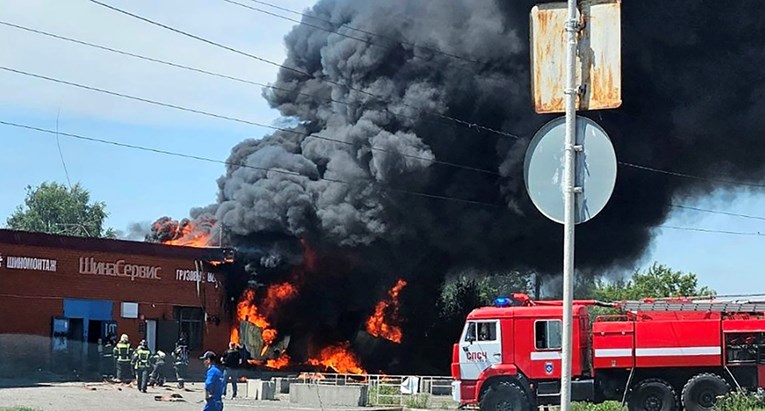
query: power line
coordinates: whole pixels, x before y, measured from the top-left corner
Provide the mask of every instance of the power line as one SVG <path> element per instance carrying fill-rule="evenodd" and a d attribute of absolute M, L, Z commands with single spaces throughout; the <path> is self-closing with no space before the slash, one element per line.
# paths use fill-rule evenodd
<path fill-rule="evenodd" d="M 54 82 L 92 91 L 155 105 L 229 121 L 260 127 L 311 138 L 352 146 L 358 146 L 358 144 L 336 139 L 313 133 L 306 133 L 234 117 L 159 101 L 112 91 L 41 75 L 3 66 L 0 66 L 0 70 L 11 72 L 22 75 Z M 498 172 L 450 162 L 438 160 L 426 157 L 408 154 L 398 151 L 385 149 L 369 145 L 362 145 L 373 151 L 395 154 L 410 158 L 456 168 L 498 176 L 502 176 Z"/>
<path fill-rule="evenodd" d="M 294 73 L 314 79 L 316 78 L 311 74 L 302 70 L 284 65 L 267 59 L 208 39 L 170 26 L 101 2 L 97 0 L 89 0 L 89 1 L 114 11 L 182 35 L 228 51 L 269 64 Z M 424 113 L 452 121 L 455 123 L 468 128 L 489 132 L 503 136 L 518 139 L 520 136 L 475 123 L 439 113 L 429 113 L 424 110 Z M 348 84 L 324 78 L 322 81 L 375 98 L 380 102 L 387 102 L 387 100 L 381 96 L 358 88 L 353 87 Z M 421 110 L 421 108 L 402 102 L 400 104 L 417 110 Z"/>
<path fill-rule="evenodd" d="M 744 214 L 735 213 L 723 211 L 706 209 L 689 206 L 674 204 L 669 204 L 669 206 L 675 208 L 691 210 L 701 212 L 731 216 L 752 219 L 765 221 L 765 217 L 755 216 Z"/>
<path fill-rule="evenodd" d="M 661 225 L 657 228 L 664 228 L 676 230 L 687 231 L 701 232 L 708 233 L 716 233 L 730 235 L 750 236 L 765 237 L 765 233 L 755 232 L 743 232 L 720 230 L 708 229 L 692 227 L 683 227 L 668 225 Z"/>
<path fill-rule="evenodd" d="M 330 33 L 339 35 L 339 36 L 351 39 L 370 45 L 381 46 L 372 42 L 370 40 L 352 36 L 329 29 L 324 28 L 320 26 L 307 23 L 300 20 L 280 15 L 272 12 L 248 5 L 232 0 L 222 0 L 222 1 L 242 7 L 247 9 L 295 23 L 300 24 Z"/>
<path fill-rule="evenodd" d="M 407 41 L 353 27 L 346 24 L 343 24 L 338 27 L 344 27 L 352 31 L 365 34 L 369 36 L 381 38 L 385 39 L 391 42 L 429 51 L 467 62 L 481 64 L 479 61 L 455 54 L 443 51 L 433 47 L 423 46 Z M 380 46 L 380 45 L 369 40 L 356 37 L 344 34 L 338 31 L 307 23 L 303 21 L 284 16 L 265 10 L 259 8 L 246 5 L 233 0 L 222 0 L 257 12 L 300 24 L 320 30 L 352 39 L 371 45 Z M 333 27 L 337 24 L 329 20 L 265 2 L 256 0 L 249 0 L 250 2 L 263 5 L 293 14 L 323 22 Z M 415 55 L 414 57 L 420 57 Z"/>
<path fill-rule="evenodd" d="M 275 168 L 260 167 L 242 163 L 237 163 L 189 154 L 176 152 L 114 141 L 75 134 L 46 129 L 29 125 L 0 120 L 0 124 L 13 127 L 49 134 L 68 137 L 81 140 L 159 154 L 225 165 L 254 169 L 263 171 L 310 178 L 297 172 Z M 423 197 L 498 208 L 502 205 L 478 201 L 413 191 L 378 185 L 382 191 L 391 191 L 414 195 Z M 758 232 L 742 232 L 722 230 L 707 229 L 695 227 L 683 227 L 668 225 L 661 225 L 656 227 L 676 230 L 746 236 L 765 236 L 765 234 Z M 348 185 L 352 183 L 343 180 L 323 177 L 317 177 L 318 180 Z M 710 210 L 696 209 L 702 211 L 759 219 L 765 218 Z M 694 209 L 694 207 L 671 205 L 675 207 Z"/>
<path fill-rule="evenodd" d="M 9 27 L 49 37 L 122 55 L 186 70 L 238 82 L 286 92 L 308 97 L 315 98 L 347 106 L 352 108 L 361 105 L 361 103 L 352 104 L 348 102 L 327 97 L 317 94 L 302 92 L 295 90 L 249 80 L 216 72 L 205 70 L 190 66 L 150 57 L 113 48 L 60 35 L 7 22 L 0 20 L 0 24 Z M 386 109 L 387 112 L 394 116 L 418 121 L 419 117 L 400 113 L 395 113 Z M 434 120 L 428 120 L 438 124 L 444 124 Z"/>
<path fill-rule="evenodd" d="M 235 121 L 276 130 L 343 144 L 353 145 L 355 144 L 318 135 L 298 132 L 296 131 L 263 124 L 203 111 L 150 100 L 74 83 L 22 71 L 0 66 L 0 69 L 51 81 L 117 96 L 190 112 L 227 120 Z M 382 149 L 374 147 L 370 147 L 371 150 L 398 154 L 403 156 L 464 169 L 495 175 L 501 175 L 498 173 L 483 169 L 452 163 L 440 161 L 418 156 L 414 156 L 399 152 Z M 671 207 L 715 214 L 761 220 L 765 221 L 765 217 L 754 216 L 743 214 L 714 210 L 705 209 L 689 206 L 674 204 L 667 204 Z M 628 163 L 619 162 L 620 164 L 650 171 L 656 171 L 675 175 L 680 173 L 676 173 Z M 63 156 L 60 150 L 60 145 L 57 137 L 57 142 L 59 149 L 59 154 Z M 66 173 L 66 165 L 62 157 L 61 159 Z M 702 177 L 690 176 L 699 179 L 703 179 Z M 687 175 L 680 174 L 682 177 Z"/>
<path fill-rule="evenodd" d="M 164 155 L 190 159 L 206 162 L 259 170 L 295 176 L 305 177 L 310 179 L 311 177 L 296 172 L 278 168 L 259 167 L 243 163 L 238 163 L 195 155 L 165 150 L 91 137 L 70 133 L 58 132 L 59 135 L 81 140 L 154 153 Z M 400 189 L 380 184 L 375 182 L 378 188 L 384 191 L 390 191 L 414 195 L 427 198 L 444 200 L 496 208 L 502 207 L 503 205 L 440 195 Z M 29 125 L 0 120 L 0 124 L 8 126 L 56 135 L 57 131 Z M 323 177 L 316 177 L 316 180 L 321 180 L 336 183 L 348 185 L 353 183 L 343 180 Z"/>
<path fill-rule="evenodd" d="M 731 185 L 737 185 L 750 187 L 765 188 L 765 184 L 750 183 L 732 180 L 708 178 L 689 174 L 666 170 L 619 161 L 618 163 L 621 165 L 647 171 L 691 179 Z"/>

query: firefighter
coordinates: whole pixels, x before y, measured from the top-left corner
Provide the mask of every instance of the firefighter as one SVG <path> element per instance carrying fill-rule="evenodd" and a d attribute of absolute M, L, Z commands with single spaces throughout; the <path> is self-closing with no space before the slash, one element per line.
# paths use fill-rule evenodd
<path fill-rule="evenodd" d="M 107 337 L 102 349 L 99 349 L 100 353 L 100 372 L 103 379 L 107 380 L 113 377 L 113 371 L 115 370 L 114 351 L 115 346 L 114 343 L 114 339 L 111 335 Z"/>
<path fill-rule="evenodd" d="M 149 386 L 163 386 L 165 382 L 165 360 L 166 356 L 164 352 L 159 349 L 156 354 L 152 358 L 152 370 L 149 381 Z"/>
<path fill-rule="evenodd" d="M 148 376 L 149 372 L 151 352 L 149 351 L 145 340 L 141 340 L 133 355 L 131 363 L 135 369 L 137 380 L 137 386 L 140 392 L 146 393 L 147 391 Z"/>
<path fill-rule="evenodd" d="M 172 354 L 173 358 L 173 364 L 178 384 L 178 388 L 183 389 L 188 363 L 188 346 L 183 336 L 176 342 L 176 346 Z"/>
<path fill-rule="evenodd" d="M 127 334 L 122 334 L 119 343 L 113 348 L 113 354 L 116 360 L 116 376 L 117 382 L 128 383 L 132 380 L 131 362 L 133 353 Z"/>

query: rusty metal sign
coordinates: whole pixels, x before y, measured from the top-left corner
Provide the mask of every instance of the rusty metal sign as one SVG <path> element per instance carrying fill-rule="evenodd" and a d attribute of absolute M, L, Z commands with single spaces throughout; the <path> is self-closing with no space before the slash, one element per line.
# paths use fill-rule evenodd
<path fill-rule="evenodd" d="M 611 109 L 621 106 L 621 0 L 583 0 L 578 5 L 581 27 L 578 36 L 576 68 L 577 84 L 581 85 L 576 107 L 577 110 L 588 110 Z M 566 37 L 565 24 L 567 16 L 567 3 L 547 3 L 534 6 L 530 14 L 531 52 L 531 81 L 533 104 L 537 113 L 565 113 L 565 101 L 564 94 L 566 79 Z"/>

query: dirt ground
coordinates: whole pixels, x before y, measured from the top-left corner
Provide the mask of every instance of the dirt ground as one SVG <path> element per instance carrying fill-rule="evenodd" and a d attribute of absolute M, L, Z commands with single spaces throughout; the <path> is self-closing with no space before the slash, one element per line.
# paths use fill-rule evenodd
<path fill-rule="evenodd" d="M 203 382 L 189 383 L 183 391 L 174 387 L 149 387 L 147 394 L 141 393 L 132 386 L 104 383 L 54 383 L 38 384 L 20 381 L 0 381 L 0 407 L 29 407 L 45 411 L 182 411 L 203 410 Z M 281 396 L 277 401 L 259 401 L 248 399 L 224 400 L 224 410 L 236 410 L 255 409 L 259 411 L 318 410 L 289 403 L 288 397 Z M 371 408 L 334 408 L 333 411 L 371 411 Z M 168 399 L 174 394 L 180 396 L 177 402 L 155 400 L 156 397 Z"/>

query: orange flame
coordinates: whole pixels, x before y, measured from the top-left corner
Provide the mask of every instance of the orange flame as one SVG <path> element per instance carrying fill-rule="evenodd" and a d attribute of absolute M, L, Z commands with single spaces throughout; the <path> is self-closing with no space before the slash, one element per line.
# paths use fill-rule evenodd
<path fill-rule="evenodd" d="M 270 285 L 267 290 L 265 299 L 262 304 L 262 310 L 265 314 L 267 316 L 271 315 L 282 303 L 293 298 L 297 295 L 297 289 L 291 284 L 286 282 L 284 283 Z"/>
<path fill-rule="evenodd" d="M 301 238 L 300 242 L 303 249 L 304 265 L 307 271 L 311 272 L 315 270 L 317 262 L 317 256 L 315 251 L 313 250 L 305 239 Z"/>
<path fill-rule="evenodd" d="M 355 355 L 349 348 L 348 342 L 326 347 L 320 351 L 318 358 L 312 358 L 308 360 L 308 364 L 316 366 L 323 366 L 334 370 L 339 373 L 348 374 L 365 374 L 366 372 L 361 366 L 359 361 Z"/>
<path fill-rule="evenodd" d="M 266 290 L 264 295 L 259 293 L 256 297 L 255 289 L 247 289 L 242 295 L 237 305 L 237 322 L 247 321 L 260 328 L 263 345 L 260 355 L 264 356 L 268 351 L 269 347 L 277 340 L 278 331 L 271 327 L 271 320 L 273 315 L 283 303 L 295 298 L 298 294 L 298 287 L 305 273 L 314 269 L 317 259 L 316 253 L 310 247 L 307 241 L 300 239 L 304 254 L 304 265 L 294 267 L 289 281 L 270 285 Z M 292 359 L 285 353 L 277 358 L 265 361 L 267 367 L 278 369 L 286 367 Z M 241 343 L 238 323 L 230 332 L 231 341 Z M 263 365 L 263 360 L 248 360 L 252 364 Z"/>
<path fill-rule="evenodd" d="M 326 379 L 326 377 L 321 373 L 302 373 L 296 378 L 304 380 L 310 380 L 312 379 L 317 380 Z"/>
<path fill-rule="evenodd" d="M 268 288 L 263 305 L 264 309 L 259 309 L 255 301 L 256 297 L 256 293 L 254 289 L 249 288 L 244 291 L 237 306 L 237 317 L 238 323 L 232 327 L 230 334 L 230 341 L 238 343 L 242 343 L 239 333 L 239 322 L 246 321 L 255 325 L 261 329 L 261 336 L 264 344 L 262 349 L 260 355 L 265 355 L 270 345 L 276 341 L 279 332 L 271 326 L 270 322 L 267 318 L 267 314 L 276 309 L 281 302 L 294 297 L 297 293 L 296 288 L 288 283 L 274 284 Z M 267 361 L 266 365 L 272 368 L 282 368 L 289 364 L 290 358 L 284 354 L 276 359 Z M 253 364 L 261 364 L 256 360 L 249 362 Z"/>
<path fill-rule="evenodd" d="M 236 324 L 231 326 L 230 338 L 229 341 L 238 344 L 240 343 L 240 338 L 238 324 Z"/>
<path fill-rule="evenodd" d="M 266 364 L 267 367 L 275 369 L 280 369 L 285 367 L 289 364 L 290 360 L 290 357 L 285 353 L 276 359 L 267 361 Z"/>
<path fill-rule="evenodd" d="M 237 318 L 238 322 L 245 321 L 249 322 L 257 326 L 263 330 L 261 335 L 266 345 L 263 350 L 276 339 L 277 331 L 268 327 L 271 325 L 264 315 L 260 313 L 255 303 L 255 291 L 252 289 L 246 289 L 237 305 Z M 240 343 L 241 341 L 239 333 L 238 323 L 232 327 L 230 334 L 230 341 Z"/>
<path fill-rule="evenodd" d="M 366 329 L 368 333 L 374 336 L 383 338 L 399 344 L 404 336 L 400 327 L 390 323 L 399 321 L 398 315 L 399 305 L 398 297 L 402 289 L 406 286 L 407 282 L 400 278 L 388 293 L 389 298 L 383 299 L 376 305 L 374 314 L 369 317 L 366 324 Z M 386 314 L 389 314 L 389 318 L 386 322 Z"/>
<path fill-rule="evenodd" d="M 199 222 L 186 219 L 179 222 L 172 220 L 159 220 L 152 224 L 152 230 L 158 232 L 164 232 L 172 238 L 161 243 L 169 245 L 199 247 L 206 247 L 210 245 L 212 241 L 212 227 L 215 223 L 214 219 Z"/>

